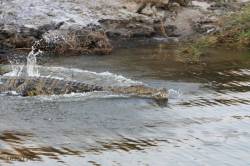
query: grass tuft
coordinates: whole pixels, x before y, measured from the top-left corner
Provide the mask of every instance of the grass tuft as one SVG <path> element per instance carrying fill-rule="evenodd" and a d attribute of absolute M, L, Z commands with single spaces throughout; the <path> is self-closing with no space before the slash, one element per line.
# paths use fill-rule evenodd
<path fill-rule="evenodd" d="M 246 5 L 239 13 L 235 13 L 229 16 L 223 18 L 221 22 L 222 30 L 216 34 L 208 35 L 209 36 L 204 36 L 200 38 L 194 42 L 190 44 L 186 45 L 178 50 L 177 53 L 179 57 L 184 59 L 185 63 L 188 56 L 188 61 L 194 62 L 198 62 L 200 58 L 200 56 L 204 53 L 207 48 L 216 47 L 225 47 L 237 49 L 242 49 L 242 48 L 246 49 L 250 49 L 250 5 Z"/>

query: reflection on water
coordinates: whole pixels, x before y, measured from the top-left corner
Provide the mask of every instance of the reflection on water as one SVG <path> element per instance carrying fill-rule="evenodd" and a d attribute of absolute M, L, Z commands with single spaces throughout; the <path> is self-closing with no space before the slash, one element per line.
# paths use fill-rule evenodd
<path fill-rule="evenodd" d="M 208 51 L 207 55 L 199 58 L 200 62 L 193 64 L 183 64 L 174 53 L 175 47 L 160 45 L 139 48 L 119 49 L 109 57 L 90 56 L 68 57 L 58 57 L 50 60 L 46 65 L 51 67 L 40 67 L 41 74 L 56 77 L 67 79 L 84 80 L 91 83 L 113 85 L 128 85 L 145 83 L 154 87 L 164 87 L 170 89 L 171 97 L 167 107 L 160 107 L 150 100 L 111 95 L 104 93 L 93 93 L 58 96 L 21 97 L 0 95 L 0 164 L 27 165 L 107 165 L 155 165 L 159 166 L 172 165 L 250 165 L 250 128 L 250 61 L 249 52 L 226 50 L 216 50 Z"/>
<path fill-rule="evenodd" d="M 1 148 L 0 149 L 0 159 L 6 161 L 4 162 L 19 161 L 29 161 L 27 160 L 42 161 L 41 157 L 43 156 L 47 156 L 52 159 L 59 160 L 59 156 L 68 155 L 79 155 L 80 157 L 80 152 L 75 150 L 70 149 L 66 147 L 63 147 L 59 149 L 52 147 L 34 147 L 26 145 L 25 144 L 26 141 L 30 139 L 33 135 L 29 133 L 24 133 L 12 131 L 4 131 L 0 136 L 0 141 L 7 145 L 7 149 Z"/>

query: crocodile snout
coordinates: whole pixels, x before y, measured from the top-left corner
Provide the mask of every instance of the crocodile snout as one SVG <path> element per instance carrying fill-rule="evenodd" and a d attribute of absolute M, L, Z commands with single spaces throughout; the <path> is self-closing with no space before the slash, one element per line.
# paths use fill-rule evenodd
<path fill-rule="evenodd" d="M 157 93 L 156 92 L 153 96 L 156 101 L 164 102 L 167 102 L 168 100 L 169 95 L 168 94 L 167 90 L 164 88 L 162 89 L 160 89 Z"/>

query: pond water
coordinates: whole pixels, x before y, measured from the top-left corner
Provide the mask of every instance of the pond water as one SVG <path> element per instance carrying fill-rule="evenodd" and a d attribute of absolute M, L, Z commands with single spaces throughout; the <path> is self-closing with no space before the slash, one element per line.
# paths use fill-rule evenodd
<path fill-rule="evenodd" d="M 89 165 L 106 166 L 149 165 L 155 166 L 178 165 L 250 165 L 250 52 L 244 51 L 220 50 L 210 50 L 195 63 L 183 63 L 181 58 L 174 54 L 175 47 L 158 44 L 127 48 L 116 49 L 111 56 L 91 56 L 59 57 L 51 58 L 39 69 L 40 75 L 58 77 L 66 79 L 82 80 L 90 83 L 112 85 L 146 84 L 153 87 L 163 87 L 169 89 L 170 97 L 167 107 L 158 106 L 153 100 L 95 92 L 91 93 L 54 96 L 23 97 L 12 95 L 0 95 L 0 165 L 6 165 L 10 164 L 20 166 L 25 165 L 72 165 L 76 166 Z"/>

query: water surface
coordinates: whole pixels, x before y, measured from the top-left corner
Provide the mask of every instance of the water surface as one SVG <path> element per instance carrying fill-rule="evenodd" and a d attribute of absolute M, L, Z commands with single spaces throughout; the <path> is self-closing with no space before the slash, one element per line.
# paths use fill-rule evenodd
<path fill-rule="evenodd" d="M 147 84 L 153 87 L 164 87 L 169 89 L 170 95 L 169 104 L 165 107 L 159 106 L 152 100 L 110 94 L 99 92 L 58 96 L 49 96 L 27 97 L 0 95 L 0 165 L 64 165 L 100 165 L 104 166 L 111 165 L 155 165 L 159 166 L 178 165 L 250 165 L 250 159 L 250 59 L 250 52 L 245 51 L 219 50 L 209 50 L 206 56 L 200 57 L 199 61 L 194 63 L 183 63 L 183 59 L 174 54 L 175 47 L 158 44 L 149 46 L 142 46 L 135 48 L 123 48 L 116 50 L 111 56 L 91 56 L 59 57 L 51 58 L 40 70 L 40 75 L 57 77 L 66 79 L 81 80 L 92 83 L 124 86 L 134 84 Z"/>

